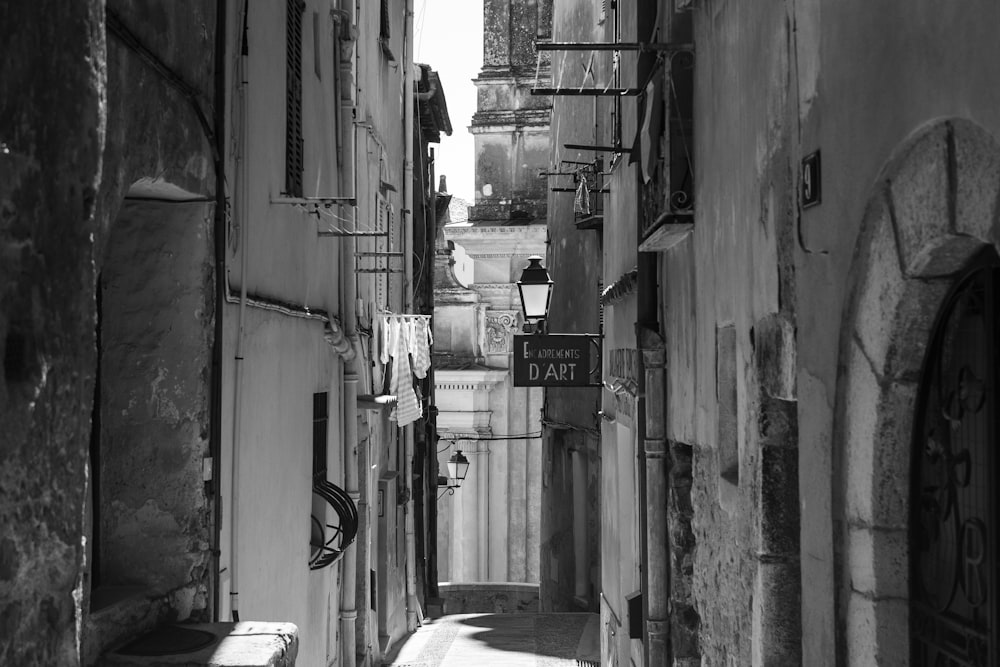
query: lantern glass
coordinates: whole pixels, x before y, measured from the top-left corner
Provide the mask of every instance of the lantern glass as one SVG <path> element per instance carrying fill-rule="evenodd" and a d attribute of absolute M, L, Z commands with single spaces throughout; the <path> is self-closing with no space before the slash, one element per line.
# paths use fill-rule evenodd
<path fill-rule="evenodd" d="M 545 268 L 541 266 L 541 256 L 533 256 L 528 258 L 529 264 L 523 271 L 520 279 L 517 283 L 521 299 L 524 316 L 526 320 L 547 319 L 552 289 L 554 284 Z"/>
<path fill-rule="evenodd" d="M 469 461 L 464 455 L 460 449 L 456 453 L 451 456 L 447 464 L 450 479 L 460 485 L 466 477 L 469 466 Z"/>

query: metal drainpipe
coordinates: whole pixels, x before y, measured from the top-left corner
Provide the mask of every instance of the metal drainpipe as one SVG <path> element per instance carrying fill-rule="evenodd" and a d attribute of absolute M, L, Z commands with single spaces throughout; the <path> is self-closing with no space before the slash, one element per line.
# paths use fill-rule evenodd
<path fill-rule="evenodd" d="M 212 551 L 212 621 L 219 621 L 220 555 L 222 521 L 221 488 L 222 408 L 222 387 L 224 284 L 226 277 L 225 239 L 226 227 L 225 215 L 226 199 L 225 157 L 221 138 L 225 136 L 225 106 L 224 102 L 226 91 L 226 22 L 227 0 L 217 0 L 216 6 L 214 118 L 214 132 L 218 142 L 215 168 L 216 176 L 216 207 L 214 219 L 215 280 L 214 337 L 212 352 L 211 421 L 209 450 L 211 458 L 212 489 L 214 494 L 213 511 L 214 545 Z"/>
<path fill-rule="evenodd" d="M 344 376 L 344 396 L 343 400 L 345 423 L 344 433 L 345 453 L 345 490 L 356 506 L 360 503 L 358 455 L 358 430 L 357 391 L 359 376 L 354 370 L 355 363 L 350 364 L 351 368 Z M 351 545 L 344 554 L 341 581 L 341 607 L 340 611 L 343 663 L 344 667 L 354 667 L 356 662 L 355 634 L 356 630 L 357 608 L 356 582 L 357 568 L 357 545 Z M 359 512 L 359 521 L 363 519 Z"/>
<path fill-rule="evenodd" d="M 247 73 L 248 55 L 244 52 L 241 56 L 239 73 L 242 78 L 239 98 L 240 112 L 239 143 L 240 153 L 238 158 L 239 170 L 237 181 L 237 219 L 241 225 L 240 244 L 240 292 L 237 325 L 237 339 L 234 363 L 234 395 L 231 466 L 230 551 L 230 604 L 232 621 L 239 622 L 238 574 L 239 459 L 242 430 L 242 413 L 243 353 L 245 338 L 245 324 L 247 300 L 249 242 L 251 238 L 250 216 L 248 210 L 249 176 L 248 161 L 248 130 Z"/>
<path fill-rule="evenodd" d="M 666 501 L 667 487 L 664 417 L 664 350 L 658 320 L 657 254 L 637 252 L 637 307 L 636 344 L 639 354 L 638 451 L 639 474 L 643 613 L 644 619 L 643 636 L 644 664 L 651 666 L 666 664 L 670 661 L 667 604 L 669 585 L 669 570 L 667 566 Z M 656 2 L 647 0 L 638 6 L 638 26 L 654 26 L 657 20 Z M 649 55 L 640 58 L 637 67 L 638 80 L 643 81 L 654 71 L 655 63 Z M 638 177 L 635 192 L 639 208 L 637 238 L 641 239 L 646 222 L 642 210 L 642 181 Z"/>
<path fill-rule="evenodd" d="M 367 515 L 363 510 L 359 486 L 358 417 L 357 400 L 359 375 L 364 367 L 364 353 L 359 349 L 353 360 L 345 366 L 343 407 L 344 425 L 345 490 L 358 509 L 359 533 L 354 544 L 347 549 L 343 560 L 340 613 L 343 667 L 355 667 L 357 654 L 356 643 L 358 607 L 357 582 L 359 541 L 366 536 Z M 342 195 L 347 187 L 356 197 L 356 152 L 353 138 L 356 132 L 353 122 L 353 98 L 344 98 L 341 90 L 335 90 L 336 105 L 339 110 L 337 129 L 340 134 L 337 142 L 339 162 L 337 195 Z M 358 340 L 356 326 L 356 306 L 357 292 L 355 266 L 356 238 L 348 237 L 341 240 L 341 281 L 344 334 L 353 344 Z M 341 38 L 353 29 L 353 1 L 341 2 L 339 17 L 343 24 L 338 23 L 334 47 L 338 86 L 340 79 L 340 58 Z M 343 217 L 343 204 L 338 209 Z M 356 208 L 353 216 L 356 221 Z"/>
<path fill-rule="evenodd" d="M 414 151 L 413 112 L 414 98 L 413 29 L 414 7 L 413 0 L 406 0 L 404 46 L 404 135 L 405 147 L 404 174 L 402 186 L 404 191 L 404 218 L 405 305 L 404 312 L 413 313 L 413 195 Z M 404 427 L 404 481 L 407 491 L 405 507 L 405 543 L 406 615 L 408 632 L 413 632 L 418 628 L 416 585 L 414 506 L 412 490 L 414 446 L 414 430 L 412 422 Z"/>

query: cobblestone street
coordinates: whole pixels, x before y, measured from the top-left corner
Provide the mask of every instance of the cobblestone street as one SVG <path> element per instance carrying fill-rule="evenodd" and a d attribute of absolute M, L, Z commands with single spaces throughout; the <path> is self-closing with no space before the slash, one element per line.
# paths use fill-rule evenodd
<path fill-rule="evenodd" d="M 599 615 L 584 613 L 546 614 L 476 614 L 452 615 L 425 621 L 424 625 L 402 643 L 383 665 L 387 667 L 465 667 L 472 665 L 496 667 L 587 667 L 600 664 Z"/>

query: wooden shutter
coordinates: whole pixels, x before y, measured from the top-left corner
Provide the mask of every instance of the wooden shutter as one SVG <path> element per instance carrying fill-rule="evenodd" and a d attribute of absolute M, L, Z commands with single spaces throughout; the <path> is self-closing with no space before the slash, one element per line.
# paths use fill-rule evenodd
<path fill-rule="evenodd" d="M 390 37 L 390 25 L 388 0 L 381 0 L 380 37 L 383 40 L 388 40 Z"/>
<path fill-rule="evenodd" d="M 302 119 L 302 23 L 305 6 L 304 0 L 287 0 L 286 53 L 286 195 L 293 197 L 303 197 L 304 145 Z"/>

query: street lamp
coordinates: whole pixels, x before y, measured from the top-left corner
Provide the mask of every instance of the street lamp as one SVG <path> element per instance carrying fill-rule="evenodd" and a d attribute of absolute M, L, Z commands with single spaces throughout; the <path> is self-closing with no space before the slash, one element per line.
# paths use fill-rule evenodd
<path fill-rule="evenodd" d="M 461 450 L 457 450 L 450 458 L 447 463 L 448 471 L 448 477 L 438 476 L 438 487 L 444 486 L 449 494 L 454 495 L 455 489 L 459 488 L 466 477 L 470 462 Z M 439 497 L 443 497 L 443 493 Z"/>
<path fill-rule="evenodd" d="M 520 279 L 516 282 L 519 292 L 526 324 L 526 332 L 530 322 L 536 321 L 540 330 L 543 325 L 543 321 L 547 318 L 552 290 L 554 284 L 545 268 L 541 265 L 542 257 L 538 256 L 532 256 L 528 258 L 529 264 L 523 269 Z"/>

